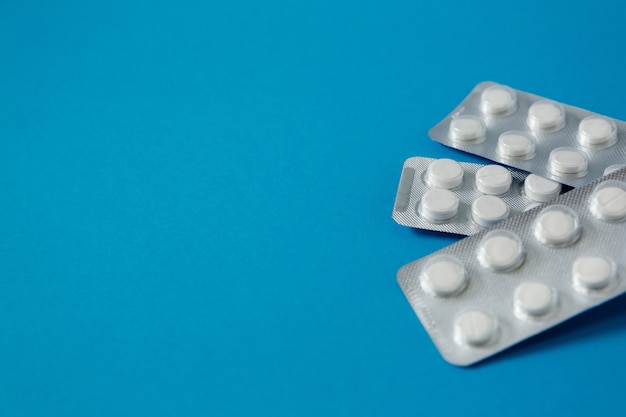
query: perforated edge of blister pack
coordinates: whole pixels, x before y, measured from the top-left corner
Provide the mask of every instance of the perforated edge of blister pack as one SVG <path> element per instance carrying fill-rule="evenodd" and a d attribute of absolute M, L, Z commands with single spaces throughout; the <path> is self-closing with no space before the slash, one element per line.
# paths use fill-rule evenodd
<path fill-rule="evenodd" d="M 423 157 L 412 157 L 405 161 L 403 167 L 392 214 L 392 218 L 400 225 L 421 229 L 465 235 L 472 235 L 480 232 L 489 227 L 489 223 L 479 224 L 472 214 L 472 203 L 481 197 L 488 195 L 478 190 L 476 186 L 476 174 L 480 169 L 491 165 L 462 162 L 458 162 L 464 173 L 462 182 L 459 186 L 450 188 L 458 199 L 458 212 L 449 219 L 441 220 L 432 220 L 420 212 L 420 203 L 425 194 L 429 191 L 438 188 L 428 184 L 427 175 L 428 166 L 437 161 L 452 161 Z M 544 201 L 530 199 L 524 192 L 524 182 L 529 173 L 512 168 L 502 167 L 511 174 L 511 185 L 506 193 L 493 195 L 505 203 L 508 208 L 508 214 L 506 218 L 516 215 L 533 206 L 540 204 Z M 555 195 L 559 195 L 561 188 L 560 184 L 553 184 L 557 187 Z"/>
<path fill-rule="evenodd" d="M 532 94 L 487 81 L 479 83 L 459 105 L 446 117 L 429 130 L 429 136 L 434 140 L 448 146 L 575 187 L 584 185 L 601 177 L 607 167 L 626 163 L 626 123 L 576 107 L 567 105 Z M 523 156 L 504 155 L 498 151 L 498 140 L 501 134 L 518 133 L 529 138 L 532 146 L 532 152 Z M 482 94 L 488 89 L 498 87 L 510 92 L 515 101 L 509 111 L 490 113 L 486 111 Z M 554 118 L 554 125 L 540 126 L 546 119 L 530 119 L 528 115 L 532 104 L 542 104 L 563 110 L 563 119 Z M 600 123 L 614 130 L 604 138 L 581 136 L 579 125 L 584 118 L 601 119 Z M 579 167 L 562 167 L 557 163 L 551 163 L 551 152 L 559 148 L 565 148 L 573 152 L 569 156 L 585 156 Z M 463 134 L 476 133 L 476 137 L 459 135 L 456 139 L 451 132 L 451 125 L 455 119 L 459 120 L 462 118 L 476 120 L 483 126 L 474 132 L 464 132 Z M 538 124 L 532 121 L 539 120 Z"/>
<path fill-rule="evenodd" d="M 489 229 L 464 239 L 437 252 L 403 266 L 398 272 L 397 279 L 406 297 L 442 356 L 451 364 L 466 366 L 482 360 L 625 292 L 626 288 L 626 191 L 618 198 L 620 219 L 601 220 L 594 205 L 600 197 L 595 191 L 606 185 L 616 184 L 626 190 L 626 169 L 622 169 L 588 185 L 565 193 L 550 202 L 504 221 Z M 512 234 L 518 238 L 524 253 L 521 262 L 504 271 L 494 270 L 485 266 L 483 249 L 487 238 L 495 234 Z M 539 282 L 553 291 L 554 302 L 548 315 L 536 317 L 520 316 L 514 297 L 515 290 L 524 282 Z M 537 220 L 544 213 L 555 208 L 566 214 L 572 212 L 577 215 L 577 234 L 572 234 L 570 242 L 543 242 Z M 442 289 L 454 291 L 433 296 L 433 290 L 426 285 L 424 270 L 441 256 L 457 260 L 464 270 L 464 282 L 456 284 L 457 288 L 452 288 L 449 278 Z M 613 275 L 604 277 L 609 283 L 594 290 L 592 280 L 588 288 L 581 288 L 573 275 L 573 264 L 581 257 L 604 258 L 613 268 Z M 472 329 L 474 339 L 459 337 L 459 317 L 465 313 L 480 311 L 484 316 L 469 317 L 479 319 L 478 328 Z M 487 317 L 494 319 L 494 328 L 489 328 L 482 320 Z M 494 333 L 483 340 L 478 336 L 485 337 L 487 331 Z M 592 269 L 592 276 L 600 273 Z M 608 200 L 609 208 L 614 202 Z"/>

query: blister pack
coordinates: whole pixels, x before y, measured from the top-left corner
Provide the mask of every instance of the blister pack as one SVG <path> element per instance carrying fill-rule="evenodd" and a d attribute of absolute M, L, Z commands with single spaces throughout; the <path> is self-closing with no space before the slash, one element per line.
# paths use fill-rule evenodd
<path fill-rule="evenodd" d="M 397 277 L 402 290 L 443 357 L 449 362 L 458 365 L 468 365 L 486 358 L 626 291 L 626 169 L 622 169 L 588 185 L 565 193 L 551 202 L 511 218 L 486 231 L 464 239 L 435 253 L 406 265 L 399 270 Z"/>
<path fill-rule="evenodd" d="M 529 208 L 557 197 L 562 189 L 561 184 L 518 170 L 497 165 L 484 165 L 472 163 L 459 162 L 449 159 L 437 159 L 422 157 L 413 157 L 405 160 L 396 196 L 392 217 L 399 224 L 415 228 L 467 235 L 472 235 L 479 232 Z"/>
<path fill-rule="evenodd" d="M 626 122 L 616 120 L 528 93 L 490 82 L 482 82 L 476 86 L 457 108 L 429 131 L 431 138 L 448 146 L 495 161 L 575 187 L 581 186 L 601 177 L 608 166 L 626 162 Z"/>

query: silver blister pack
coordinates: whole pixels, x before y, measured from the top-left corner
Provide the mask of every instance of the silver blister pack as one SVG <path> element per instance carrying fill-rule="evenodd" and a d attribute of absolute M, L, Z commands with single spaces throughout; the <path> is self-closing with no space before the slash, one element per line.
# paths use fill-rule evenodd
<path fill-rule="evenodd" d="M 431 138 L 448 146 L 575 187 L 584 185 L 601 177 L 609 166 L 626 164 L 626 122 L 615 120 L 595 113 L 491 82 L 482 82 L 476 86 L 464 100 L 446 117 L 428 132 Z"/>
<path fill-rule="evenodd" d="M 473 235 L 529 208 L 557 197 L 562 189 L 561 184 L 518 170 L 497 165 L 486 165 L 454 161 L 450 159 L 436 159 L 424 157 L 413 157 L 405 160 L 399 184 L 392 215 L 393 219 L 399 224 L 415 228 L 465 235 Z"/>
<path fill-rule="evenodd" d="M 397 277 L 402 290 L 441 354 L 448 362 L 458 365 L 470 365 L 621 294 L 626 290 L 626 169 L 622 169 L 588 185 L 565 193 L 551 202 L 504 221 L 492 228 L 464 239 L 439 251 L 404 266 L 399 270 Z"/>

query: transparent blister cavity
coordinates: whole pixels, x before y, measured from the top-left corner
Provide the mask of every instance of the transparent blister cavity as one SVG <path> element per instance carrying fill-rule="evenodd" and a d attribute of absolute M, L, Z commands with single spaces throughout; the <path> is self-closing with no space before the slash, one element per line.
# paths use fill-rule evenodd
<path fill-rule="evenodd" d="M 487 115 L 496 115 L 501 116 L 513 113 L 517 107 L 517 96 L 514 90 L 508 87 L 500 85 L 494 85 L 484 90 L 481 95 L 480 102 L 480 108 L 483 113 Z"/>
<path fill-rule="evenodd" d="M 577 137 L 578 142 L 582 145 L 588 147 L 606 148 L 614 145 L 617 140 L 617 129 L 614 121 L 605 117 L 599 116 L 589 116 L 582 120 L 579 125 Z"/>
<path fill-rule="evenodd" d="M 555 247 L 561 247 L 570 246 L 578 240 L 581 234 L 581 227 L 578 216 L 573 210 L 566 206 L 560 205 L 552 205 L 540 211 L 535 220 L 533 230 L 538 241 L 545 245 Z"/>
<path fill-rule="evenodd" d="M 481 82 L 468 95 L 452 112 L 429 130 L 429 136 L 434 140 L 448 146 L 574 187 L 580 187 L 603 176 L 606 167 L 616 164 L 624 164 L 626 160 L 626 122 L 614 119 L 526 92 L 512 89 L 492 82 Z M 476 132 L 483 132 L 477 126 L 484 126 L 484 135 L 477 135 L 481 139 L 472 139 L 473 135 L 455 134 L 453 127 L 459 120 L 471 120 Z M 568 148 L 577 152 L 552 153 L 559 148 Z M 508 90 L 514 93 L 514 106 L 510 107 L 512 100 Z"/>
<path fill-rule="evenodd" d="M 603 255 L 581 255 L 572 264 L 571 271 L 574 288 L 579 292 L 586 295 L 592 295 L 597 294 L 613 287 L 617 278 L 617 268 L 615 262 Z"/>
<path fill-rule="evenodd" d="M 600 184 L 593 192 L 589 200 L 590 210 L 596 218 L 609 222 L 622 222 L 626 217 L 626 183 L 619 181 L 607 181 Z"/>
<path fill-rule="evenodd" d="M 549 158 L 549 168 L 551 173 L 556 176 L 561 178 L 576 177 L 581 177 L 586 175 L 588 171 L 588 159 L 585 153 L 577 149 L 568 147 L 560 147 L 551 151 Z"/>
<path fill-rule="evenodd" d="M 494 225 L 509 217 L 510 211 L 509 206 L 500 198 L 496 196 L 486 195 L 478 198 L 473 202 L 471 207 L 472 219 L 478 224 L 482 226 L 489 227 Z"/>
<path fill-rule="evenodd" d="M 564 106 L 552 100 L 540 100 L 531 105 L 528 111 L 527 122 L 530 129 L 534 131 L 556 131 L 561 129 L 565 126 L 566 120 L 566 112 Z"/>
<path fill-rule="evenodd" d="M 626 221 L 616 220 L 626 208 L 626 202 L 622 202 L 622 193 L 626 191 L 626 167 L 596 181 L 563 194 L 538 209 L 528 211 L 502 221 L 492 228 L 457 242 L 428 256 L 405 265 L 398 272 L 398 282 L 422 324 L 445 359 L 456 365 L 469 365 L 475 363 L 626 292 L 626 260 L 624 249 L 626 245 Z M 424 289 L 421 276 L 423 269 L 434 259 L 453 259 L 456 270 L 463 270 L 467 281 L 463 290 L 443 299 Z M 610 206 L 616 197 L 616 207 Z"/>
<path fill-rule="evenodd" d="M 551 315 L 557 307 L 558 295 L 556 291 L 548 285 L 542 282 L 534 281 L 524 281 L 515 288 L 513 296 L 514 304 L 514 312 L 517 318 L 528 320 L 538 320 L 543 319 Z"/>
<path fill-rule="evenodd" d="M 489 344 L 495 340 L 498 334 L 498 321 L 493 315 L 481 310 L 468 310 L 458 315 L 454 321 L 454 339 L 457 344 L 461 346 L 478 347 L 484 346 Z"/>
<path fill-rule="evenodd" d="M 524 160 L 532 159 L 535 155 L 536 146 L 534 138 L 529 134 L 519 131 L 509 131 L 503 133 L 499 136 L 496 150 L 497 154 L 503 158 L 503 159 Z"/>
<path fill-rule="evenodd" d="M 426 174 L 426 180 L 429 185 L 435 188 L 446 189 L 453 189 L 458 187 L 462 184 L 464 173 L 463 169 L 459 163 L 453 160 L 443 158 L 445 159 L 439 159 L 433 162 L 428 166 Z"/>
<path fill-rule="evenodd" d="M 475 182 L 476 184 L 476 188 L 481 192 L 488 195 L 500 195 L 509 191 L 512 181 L 511 173 L 505 168 L 499 165 L 487 165 L 476 172 Z"/>
<path fill-rule="evenodd" d="M 496 165 L 488 165 L 460 162 L 449 159 L 437 159 L 422 157 L 414 157 L 405 160 L 397 192 L 392 216 L 395 221 L 402 225 L 422 229 L 465 235 L 472 235 L 492 226 L 501 221 L 524 211 L 528 206 L 549 200 L 559 195 L 561 191 L 561 185 L 552 181 L 529 175 L 525 172 Z M 528 190 L 529 184 L 535 184 Z"/>
<path fill-rule="evenodd" d="M 457 215 L 459 207 L 459 199 L 454 193 L 448 190 L 438 189 L 433 189 L 426 192 L 422 198 L 419 207 L 419 213 L 427 219 L 438 221 L 448 220 Z"/>
<path fill-rule="evenodd" d="M 461 116 L 452 120 L 450 124 L 449 137 L 452 141 L 458 142 L 478 144 L 484 141 L 486 129 L 484 122 L 479 118 L 467 116 Z"/>
<path fill-rule="evenodd" d="M 547 202 L 557 197 L 561 192 L 562 188 L 561 184 L 551 180 L 549 180 L 534 174 L 529 174 L 524 183 L 524 194 L 530 199 L 537 202 Z"/>
<path fill-rule="evenodd" d="M 468 279 L 463 265 L 457 258 L 452 256 L 444 255 L 432 258 L 423 268 L 420 276 L 422 288 L 428 293 L 437 297 L 450 297 L 459 294 L 466 287 Z"/>
<path fill-rule="evenodd" d="M 515 233 L 505 230 L 495 230 L 486 234 L 479 245 L 477 256 L 480 263 L 484 268 L 497 272 L 509 272 L 519 267 L 523 262 L 525 258 L 525 252 L 524 247 L 520 239 Z"/>

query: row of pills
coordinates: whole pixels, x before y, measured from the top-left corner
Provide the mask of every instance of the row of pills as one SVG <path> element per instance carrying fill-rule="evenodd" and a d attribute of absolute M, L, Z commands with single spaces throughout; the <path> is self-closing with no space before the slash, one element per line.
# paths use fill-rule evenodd
<path fill-rule="evenodd" d="M 514 90 L 506 86 L 486 82 L 478 85 L 453 113 L 431 129 L 430 136 L 435 140 L 456 148 L 573 186 L 580 186 L 600 177 L 603 170 L 612 165 L 623 163 L 626 158 L 626 140 L 619 140 L 626 137 L 626 123 L 527 93 Z"/>
<path fill-rule="evenodd" d="M 559 306 L 559 291 L 543 282 L 527 280 L 517 285 L 509 299 L 513 315 L 519 320 L 541 320 L 547 318 L 556 313 Z M 457 344 L 472 347 L 479 347 L 494 341 L 498 336 L 499 319 L 496 315 L 484 309 L 468 309 L 456 315 L 453 326 L 453 339 Z M 600 256 L 580 256 L 571 266 L 572 286 L 582 294 L 592 296 L 595 292 L 604 290 L 617 280 L 617 269 L 613 260 Z M 430 265 L 423 275 L 423 285 L 430 291 L 448 291 L 450 286 L 446 281 L 460 283 L 463 279 L 463 271 L 453 260 L 442 260 Z M 447 270 L 446 280 L 441 280 L 440 274 Z M 436 283 L 431 281 L 437 280 L 441 281 Z"/>
<path fill-rule="evenodd" d="M 561 205 L 552 205 L 541 210 L 534 220 L 534 237 L 543 245 L 555 247 L 565 247 L 573 244 L 581 237 L 582 229 L 578 216 L 571 208 Z M 482 267 L 498 272 L 507 272 L 516 269 L 523 263 L 526 254 L 521 240 L 515 233 L 505 230 L 495 230 L 486 234 L 479 245 L 477 257 Z M 465 288 L 467 279 L 463 266 L 456 258 L 445 255 L 431 259 L 425 266 L 422 275 L 422 284 L 426 291 L 436 296 L 446 296 L 455 295 Z M 599 219 L 605 221 L 619 221 L 626 218 L 626 183 L 610 181 L 604 183 L 596 189 L 589 201 L 589 206 L 592 214 Z M 588 288 L 590 284 L 597 289 L 601 281 L 608 284 L 608 276 L 596 277 L 580 274 L 582 266 L 577 260 L 574 270 L 574 274 L 582 288 Z M 607 268 L 602 267 L 594 271 L 599 273 Z M 597 260 L 593 265 L 599 265 Z"/>
<path fill-rule="evenodd" d="M 441 255 L 430 260 L 420 275 L 421 284 L 425 292 L 438 297 L 448 297 L 457 296 L 468 286 L 469 278 L 461 262 L 455 257 L 448 255 Z M 543 282 L 528 280 L 517 285 L 513 292 L 511 306 L 515 317 L 522 320 L 540 320 L 550 316 L 558 307 L 558 291 Z M 571 284 L 575 290 L 584 295 L 591 296 L 610 287 L 618 279 L 616 264 L 610 259 L 603 256 L 579 256 L 570 267 Z M 457 315 L 454 319 L 454 340 L 458 343 L 473 346 L 479 346 L 492 341 L 496 335 L 498 319 L 495 315 L 482 309 L 469 309 Z M 498 250 L 497 257 L 502 256 L 513 258 L 518 255 L 517 249 L 504 242 L 505 247 Z M 492 251 L 496 244 L 502 244 L 498 236 L 492 236 L 480 250 Z M 512 251 L 505 255 L 506 250 Z"/>
<path fill-rule="evenodd" d="M 487 227 L 492 226 L 514 214 L 540 203 L 548 201 L 559 195 L 561 191 L 561 185 L 553 181 L 496 165 L 485 165 L 457 162 L 450 159 L 435 159 L 420 157 L 415 157 L 407 160 L 404 165 L 392 217 L 400 224 L 412 227 L 461 234 L 471 235 Z"/>
<path fill-rule="evenodd" d="M 424 326 L 444 357 L 453 364 L 466 365 L 476 362 L 626 291 L 626 267 L 623 263 L 623 248 L 626 242 L 626 169 L 611 174 L 603 181 L 573 190 L 558 197 L 552 205 L 525 212 L 515 218 L 502 222 L 497 228 L 463 240 L 432 255 L 404 266 L 398 273 L 398 281 Z"/>
<path fill-rule="evenodd" d="M 590 147 L 609 147 L 615 144 L 618 138 L 616 124 L 612 119 L 597 115 L 590 115 L 579 122 L 576 137 L 577 141 L 583 146 Z M 538 100 L 531 105 L 527 112 L 526 119 L 527 126 L 531 131 L 542 132 L 553 132 L 561 130 L 566 124 L 566 110 L 563 105 L 551 100 Z M 517 110 L 517 94 L 511 88 L 500 85 L 492 85 L 481 92 L 479 108 L 487 116 L 508 116 Z M 452 140 L 464 142 L 481 142 L 485 140 L 486 127 L 481 118 L 467 116 L 461 116 L 454 119 L 450 125 L 449 135 Z M 521 132 L 499 135 L 498 148 L 502 154 L 509 157 L 533 157 L 535 149 L 533 138 Z"/>
<path fill-rule="evenodd" d="M 557 290 L 542 282 L 529 280 L 521 283 L 513 291 L 511 304 L 514 316 L 521 320 L 540 320 L 550 316 L 558 309 L 559 294 Z M 571 283 L 574 289 L 584 295 L 591 296 L 612 286 L 618 278 L 616 265 L 612 260 L 602 256 L 581 256 L 575 260 L 570 269 L 571 273 Z M 482 309 L 471 309 L 458 314 L 454 319 L 454 331 L 453 338 L 456 343 L 474 347 L 483 345 L 493 341 L 497 337 L 498 319 L 494 314 Z M 438 295 L 447 294 L 465 284 L 466 279 L 462 267 L 453 259 L 438 259 L 425 270 L 422 276 L 423 286 L 431 292 Z M 445 278 L 441 273 L 446 273 Z"/>
<path fill-rule="evenodd" d="M 550 152 L 548 161 L 550 172 L 557 176 L 572 175 L 580 177 L 585 176 L 588 172 L 588 157 L 583 151 L 568 147 L 558 147 Z M 531 135 L 521 131 L 508 131 L 499 135 L 496 150 L 499 156 L 506 160 L 517 158 L 526 160 L 534 158 L 536 146 L 535 142 Z M 484 141 L 486 128 L 481 120 L 466 116 L 459 116 L 450 123 L 449 137 L 454 141 L 471 141 L 478 143 Z M 609 122 L 594 116 L 581 121 L 581 126 L 586 127 L 589 123 Z M 590 131 L 585 135 L 579 134 L 579 138 L 589 138 Z M 616 135 L 612 140 L 611 145 L 616 142 Z M 611 136 L 616 132 L 613 125 Z M 596 140 L 595 144 L 600 144 L 600 140 Z M 586 139 L 583 143 L 588 144 Z"/>

